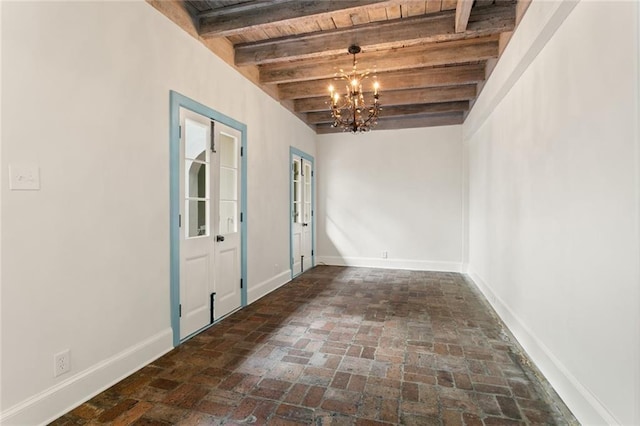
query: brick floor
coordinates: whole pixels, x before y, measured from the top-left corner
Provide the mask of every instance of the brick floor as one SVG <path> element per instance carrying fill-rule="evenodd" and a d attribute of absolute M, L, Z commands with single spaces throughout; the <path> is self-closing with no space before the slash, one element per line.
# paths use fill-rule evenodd
<path fill-rule="evenodd" d="M 499 322 L 478 293 L 461 274 L 361 268 L 319 266 L 219 323 L 52 423 L 56 425 L 89 424 L 150 425 L 219 425 L 223 424 L 316 425 L 465 425 L 578 424 L 559 399 L 548 396 L 543 385 L 521 360 L 525 359 L 518 346 L 510 341 Z"/>

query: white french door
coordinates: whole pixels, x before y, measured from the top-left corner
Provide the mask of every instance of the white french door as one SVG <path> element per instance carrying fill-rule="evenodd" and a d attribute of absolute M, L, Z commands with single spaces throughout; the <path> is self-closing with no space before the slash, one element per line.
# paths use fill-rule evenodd
<path fill-rule="evenodd" d="M 215 292 L 214 313 L 215 319 L 222 317 L 239 308 L 241 304 L 241 221 L 241 135 L 239 131 L 215 122 L 215 145 L 217 153 L 219 182 L 216 207 L 217 215 L 215 248 L 216 268 L 214 288 Z"/>
<path fill-rule="evenodd" d="M 240 279 L 241 273 L 240 257 L 241 253 L 239 217 L 240 211 L 240 137 L 238 132 L 191 111 L 181 108 L 180 113 L 180 244 L 180 340 L 211 324 L 216 319 L 240 307 L 241 301 Z"/>
<path fill-rule="evenodd" d="M 291 224 L 292 242 L 291 247 L 292 251 L 291 256 L 292 274 L 295 276 L 309 269 L 313 266 L 313 212 L 313 163 L 308 159 L 296 154 L 292 154 L 291 159 Z"/>

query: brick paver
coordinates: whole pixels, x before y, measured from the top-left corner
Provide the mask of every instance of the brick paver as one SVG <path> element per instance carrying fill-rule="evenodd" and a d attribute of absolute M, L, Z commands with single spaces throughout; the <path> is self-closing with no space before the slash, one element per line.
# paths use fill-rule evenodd
<path fill-rule="evenodd" d="M 169 425 L 227 424 L 286 425 L 392 425 L 469 425 L 578 424 L 560 400 L 543 392 L 543 386 L 522 360 L 526 358 L 503 330 L 502 325 L 476 290 L 460 274 L 446 273 L 319 266 L 219 323 L 52 423 L 56 425 L 106 424 Z"/>

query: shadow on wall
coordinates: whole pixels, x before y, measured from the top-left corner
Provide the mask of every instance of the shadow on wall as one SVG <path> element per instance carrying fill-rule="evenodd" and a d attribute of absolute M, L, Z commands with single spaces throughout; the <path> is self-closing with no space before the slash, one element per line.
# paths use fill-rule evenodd
<path fill-rule="evenodd" d="M 343 203 L 329 199 L 327 213 L 322 219 L 324 226 L 325 233 L 322 237 L 326 242 L 324 251 L 322 255 L 339 257 L 343 260 L 347 257 L 372 257 L 370 251 L 384 246 L 383 240 L 393 233 L 384 224 L 394 223 L 391 217 L 382 217 L 385 212 L 377 211 L 375 215 L 356 213 L 353 209 L 345 208 Z M 341 218 L 335 221 L 334 217 Z"/>

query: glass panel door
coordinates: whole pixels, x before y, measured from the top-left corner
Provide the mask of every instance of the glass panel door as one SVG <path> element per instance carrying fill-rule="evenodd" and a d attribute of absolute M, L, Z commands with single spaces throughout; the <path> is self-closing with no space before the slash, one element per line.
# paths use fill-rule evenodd
<path fill-rule="evenodd" d="M 237 138 L 220 132 L 219 146 L 220 160 L 220 180 L 219 225 L 219 233 L 223 235 L 237 232 L 238 228 L 238 204 L 239 166 L 238 156 L 239 142 Z"/>
<path fill-rule="evenodd" d="M 311 222 L 311 214 L 312 192 L 312 174 L 311 163 L 305 160 L 304 165 L 304 172 L 303 176 L 304 184 L 304 197 L 303 222 L 305 226 Z"/>
<path fill-rule="evenodd" d="M 301 209 L 302 205 L 301 192 L 301 165 L 299 159 L 293 159 L 292 169 L 293 195 L 292 193 L 293 198 L 292 202 L 293 212 L 293 223 L 301 223 Z"/>
<path fill-rule="evenodd" d="M 210 153 L 207 147 L 208 129 L 200 123 L 186 118 L 185 123 L 185 168 L 184 187 L 185 201 L 185 237 L 190 238 L 210 235 L 209 213 L 210 209 Z"/>

